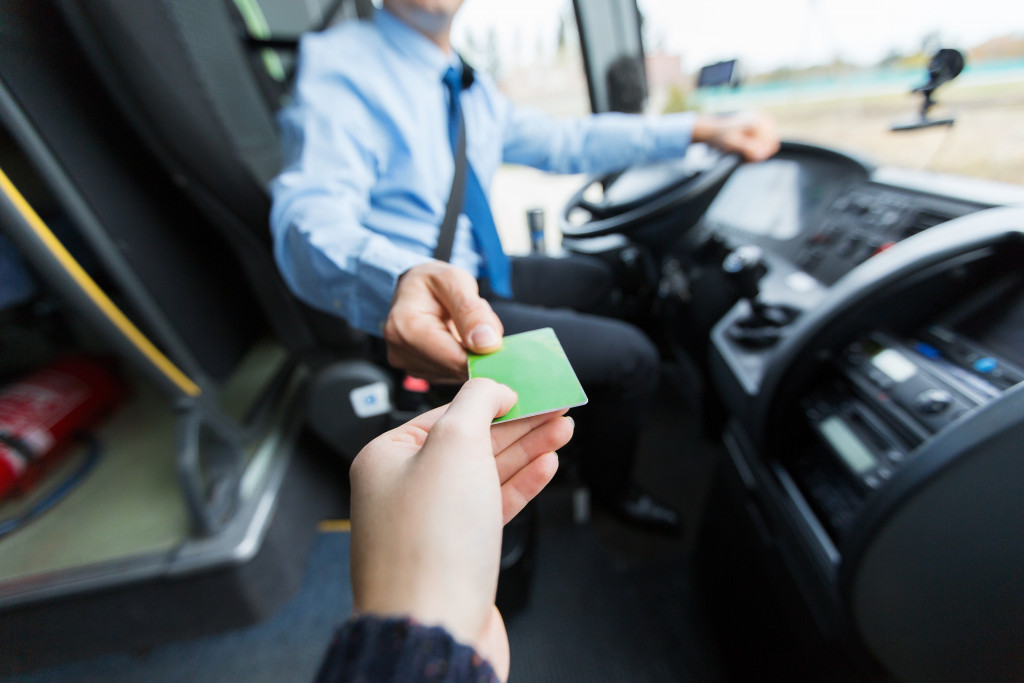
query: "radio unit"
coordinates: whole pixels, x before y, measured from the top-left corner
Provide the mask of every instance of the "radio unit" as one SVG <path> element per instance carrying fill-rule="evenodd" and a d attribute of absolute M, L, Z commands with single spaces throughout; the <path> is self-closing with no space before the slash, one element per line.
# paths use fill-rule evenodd
<path fill-rule="evenodd" d="M 924 440 L 967 413 L 1000 397 L 1004 391 L 1024 379 L 1024 373 L 1012 363 L 945 327 L 932 325 L 915 339 L 901 340 L 883 333 L 874 333 L 848 346 L 837 358 L 839 376 L 832 383 L 814 392 L 803 403 L 804 412 L 811 426 L 843 469 L 866 491 L 877 488 L 892 475 L 908 455 Z"/>

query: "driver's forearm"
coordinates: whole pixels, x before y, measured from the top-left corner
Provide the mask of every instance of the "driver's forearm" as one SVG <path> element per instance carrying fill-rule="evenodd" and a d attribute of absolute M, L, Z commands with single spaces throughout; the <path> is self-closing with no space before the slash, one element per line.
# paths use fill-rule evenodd
<path fill-rule="evenodd" d="M 633 165 L 681 156 L 689 146 L 695 115 L 691 113 L 671 114 L 654 117 L 632 114 L 610 113 L 598 114 L 580 119 L 555 119 L 527 110 L 519 110 L 511 117 L 505 128 L 503 157 L 506 162 L 528 165 L 542 170 L 563 173 L 603 173 L 619 170 Z"/>

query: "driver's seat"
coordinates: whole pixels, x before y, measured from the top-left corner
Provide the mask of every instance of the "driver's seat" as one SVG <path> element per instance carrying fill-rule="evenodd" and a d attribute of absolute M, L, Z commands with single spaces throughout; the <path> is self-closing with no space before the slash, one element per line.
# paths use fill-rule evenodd
<path fill-rule="evenodd" d="M 58 3 L 80 45 L 121 110 L 177 184 L 223 234 L 245 268 L 252 287 L 278 336 L 292 352 L 307 360 L 314 369 L 306 406 L 307 424 L 319 436 L 348 458 L 378 433 L 413 414 L 396 408 L 386 413 L 355 408 L 356 395 L 379 401 L 383 390 L 396 395 L 395 377 L 388 369 L 367 361 L 368 340 L 340 319 L 303 305 L 288 291 L 273 261 L 269 225 L 270 201 L 267 185 L 280 169 L 279 141 L 274 116 L 287 94 L 299 35 L 341 21 L 372 16 L 372 0 L 145 0 L 92 0 L 79 3 Z M 534 546 L 534 511 L 531 507 L 505 528 L 498 601 L 506 615 L 522 607 L 527 599 Z M 412 402 L 397 407 L 415 411 L 419 406 Z"/>
<path fill-rule="evenodd" d="M 317 370 L 310 386 L 308 425 L 340 452 L 350 457 L 367 441 L 392 423 L 387 414 L 365 417 L 346 412 L 350 391 L 369 384 L 393 387 L 392 374 L 365 360 L 368 343 L 365 335 L 348 327 L 342 320 L 305 306 L 288 291 L 271 256 L 268 183 L 281 168 L 275 113 L 287 91 L 298 35 L 336 21 L 371 15 L 373 7 L 369 0 L 315 0 L 303 4 L 287 0 L 94 0 L 84 3 L 57 3 L 91 65 L 126 118 L 182 191 L 211 221 L 238 256 L 253 291 L 278 337 L 290 351 Z M 272 25 L 285 37 L 271 35 Z"/>
<path fill-rule="evenodd" d="M 267 258 L 270 236 L 267 220 L 270 204 L 267 185 L 280 169 L 280 151 L 274 116 L 287 87 L 287 72 L 279 73 L 275 92 L 274 79 L 263 66 L 254 68 L 258 52 L 248 46 L 249 34 L 243 14 L 225 0 L 150 0 L 141 3 L 124 0 L 94 0 L 87 3 L 58 3 L 95 71 L 132 125 L 189 197 L 216 222 L 253 275 L 251 279 L 287 345 L 300 350 L 316 344 L 308 325 L 297 317 L 296 307 Z M 365 0 L 334 2 L 333 14 L 341 18 L 373 10 Z M 259 23 L 252 13 L 268 16 L 256 2 L 236 2 L 237 6 L 247 8 L 248 23 Z M 291 5 L 289 17 L 301 10 L 302 3 L 262 0 L 268 7 Z M 302 30 L 321 28 L 311 23 Z M 305 16 L 312 22 L 306 3 Z"/>

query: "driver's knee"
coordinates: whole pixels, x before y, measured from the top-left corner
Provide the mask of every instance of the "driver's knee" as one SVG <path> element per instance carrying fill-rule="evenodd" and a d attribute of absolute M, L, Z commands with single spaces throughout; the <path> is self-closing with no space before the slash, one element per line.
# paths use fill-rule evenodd
<path fill-rule="evenodd" d="M 587 391 L 604 400 L 613 400 L 626 403 L 644 403 L 652 397 L 657 388 L 660 364 L 660 356 L 656 347 L 640 329 L 626 322 L 597 316 L 577 316 L 585 319 L 584 324 L 574 326 L 569 334 L 560 334 L 560 339 L 580 379 Z"/>
<path fill-rule="evenodd" d="M 645 401 L 654 395 L 657 388 L 660 370 L 660 355 L 656 347 L 646 334 L 634 326 L 621 322 L 627 329 L 621 331 L 615 349 L 621 355 L 615 365 L 617 372 L 612 376 L 616 384 L 622 388 L 624 397 L 628 400 Z"/>

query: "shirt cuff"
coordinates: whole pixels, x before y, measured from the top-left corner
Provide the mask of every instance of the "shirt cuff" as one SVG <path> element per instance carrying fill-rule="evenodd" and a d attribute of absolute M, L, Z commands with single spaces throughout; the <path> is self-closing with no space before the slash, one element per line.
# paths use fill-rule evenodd
<path fill-rule="evenodd" d="M 415 253 L 395 246 L 382 236 L 372 240 L 360 257 L 355 277 L 356 282 L 354 307 L 355 313 L 353 324 L 357 327 L 376 336 L 381 336 L 391 305 L 398 279 L 410 268 L 433 261 L 431 257 Z"/>
<path fill-rule="evenodd" d="M 678 157 L 684 154 L 691 143 L 693 130 L 697 115 L 693 112 L 682 112 L 661 115 L 651 120 L 651 136 L 654 142 L 653 148 L 657 157 L 664 159 Z"/>

